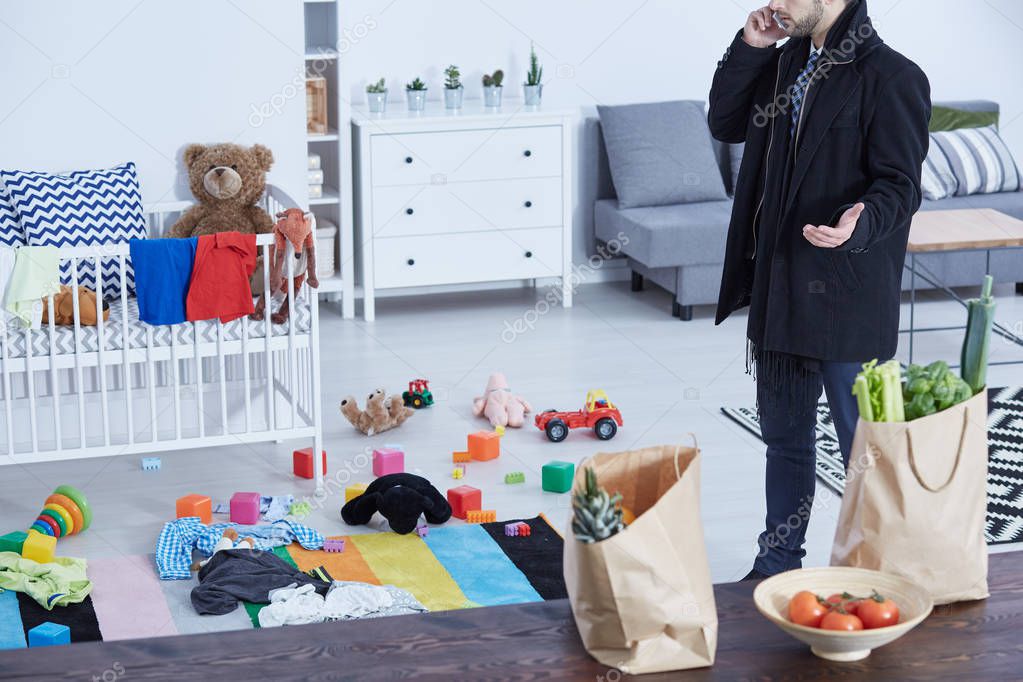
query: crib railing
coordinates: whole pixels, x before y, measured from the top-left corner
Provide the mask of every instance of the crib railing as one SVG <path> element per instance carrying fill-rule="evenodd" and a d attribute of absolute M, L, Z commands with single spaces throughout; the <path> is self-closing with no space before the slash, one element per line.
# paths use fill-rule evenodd
<path fill-rule="evenodd" d="M 291 313 L 283 326 L 273 324 L 269 302 L 261 324 L 242 318 L 226 324 L 218 320 L 183 323 L 168 330 L 169 342 L 156 343 L 153 326 L 131 319 L 128 274 L 131 263 L 128 243 L 61 248 L 61 263 L 69 274 L 70 291 L 77 292 L 83 268 L 93 270 L 97 292 L 95 331 L 83 325 L 80 298 L 72 294 L 73 320 L 68 327 L 56 324 L 54 295 L 40 302 L 48 316 L 42 331 L 12 326 L 0 329 L 0 388 L 3 397 L 4 443 L 0 450 L 0 464 L 20 463 L 309 437 L 313 437 L 314 453 L 322 449 L 317 298 L 305 287 L 296 301 L 292 248 L 289 243 L 285 271 Z M 186 207 L 178 202 L 148 209 L 150 237 L 162 235 L 169 217 Z M 269 234 L 256 236 L 264 291 L 268 291 L 273 258 L 273 236 Z M 104 284 L 111 276 L 111 262 L 118 291 L 105 302 L 120 301 L 120 320 L 104 321 Z M 264 208 L 272 215 L 297 203 L 273 186 L 264 197 Z M 33 354 L 33 334 L 45 333 L 48 353 Z M 70 330 L 74 352 L 62 353 L 56 338 Z M 24 338 L 24 357 L 11 357 L 11 344 L 20 333 Z M 86 332 L 95 335 L 94 351 L 82 345 Z M 316 457 L 316 487 L 322 486 L 321 461 Z M 210 341 L 200 331 L 208 331 L 213 324 L 216 336 Z M 144 328 L 144 344 L 137 343 L 138 328 Z M 300 329 L 298 317 L 305 315 L 309 319 Z M 224 333 L 233 324 L 231 338 Z"/>

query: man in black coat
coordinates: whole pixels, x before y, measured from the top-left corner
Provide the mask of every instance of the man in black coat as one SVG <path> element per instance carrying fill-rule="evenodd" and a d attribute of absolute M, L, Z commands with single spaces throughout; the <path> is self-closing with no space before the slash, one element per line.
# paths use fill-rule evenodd
<path fill-rule="evenodd" d="M 857 410 L 851 384 L 864 361 L 892 359 L 897 347 L 902 273 L 911 220 L 921 201 L 920 176 L 929 141 L 930 95 L 928 79 L 918 66 L 882 42 L 871 24 L 865 0 L 776 0 L 751 14 L 718 65 L 709 98 L 709 127 L 719 141 L 745 144 L 728 235 L 716 325 L 737 309 L 748 306 L 747 372 L 753 370 L 757 383 L 757 404 L 767 451 L 766 479 L 767 517 L 751 579 L 799 567 L 805 552 L 802 547 L 814 496 L 816 402 L 825 389 L 847 469 Z"/>

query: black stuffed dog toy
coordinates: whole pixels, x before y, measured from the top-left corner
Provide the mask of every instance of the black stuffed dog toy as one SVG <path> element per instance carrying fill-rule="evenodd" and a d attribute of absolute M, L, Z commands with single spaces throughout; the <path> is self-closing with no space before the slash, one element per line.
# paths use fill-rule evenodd
<path fill-rule="evenodd" d="M 344 522 L 350 525 L 363 525 L 368 523 L 375 512 L 380 512 L 387 520 L 392 530 L 400 534 L 408 534 L 416 529 L 419 517 L 422 513 L 430 524 L 443 524 L 451 518 L 452 511 L 447 499 L 425 478 L 410 473 L 396 473 L 382 476 L 370 483 L 365 492 L 346 503 L 340 511 Z"/>

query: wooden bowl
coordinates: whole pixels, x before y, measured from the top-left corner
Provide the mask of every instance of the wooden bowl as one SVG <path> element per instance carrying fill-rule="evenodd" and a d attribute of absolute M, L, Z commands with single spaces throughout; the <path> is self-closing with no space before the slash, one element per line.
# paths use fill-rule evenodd
<path fill-rule="evenodd" d="M 754 590 L 755 605 L 763 615 L 795 638 L 810 645 L 812 653 L 827 660 L 848 662 L 863 659 L 875 648 L 894 641 L 913 628 L 929 615 L 933 607 L 933 600 L 926 590 L 908 579 L 868 569 L 845 567 L 823 567 L 800 569 L 784 572 L 763 580 Z M 895 601 L 900 613 L 900 623 L 886 627 L 852 632 L 826 630 L 798 625 L 788 620 L 788 605 L 791 598 L 801 590 L 808 590 L 825 598 L 834 593 L 848 592 L 857 596 L 870 596 L 874 590 Z"/>

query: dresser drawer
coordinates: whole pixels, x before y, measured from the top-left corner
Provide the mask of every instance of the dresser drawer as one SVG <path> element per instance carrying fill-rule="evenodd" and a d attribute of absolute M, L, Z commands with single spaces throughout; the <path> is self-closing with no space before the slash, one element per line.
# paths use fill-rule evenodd
<path fill-rule="evenodd" d="M 443 185 L 373 187 L 373 231 L 376 238 L 382 237 L 559 226 L 563 223 L 562 179 L 556 177 L 498 181 L 469 182 Z"/>
<path fill-rule="evenodd" d="M 562 172 L 562 126 L 536 126 L 511 128 L 374 135 L 370 135 L 372 186 L 393 185 L 421 185 L 439 182 L 454 182 L 552 176 L 560 176 Z"/>
<path fill-rule="evenodd" d="M 507 232 L 471 232 L 439 236 L 401 237 L 373 239 L 374 288 L 388 288 L 562 276 L 563 270 L 562 228 L 549 228 L 516 230 Z"/>

